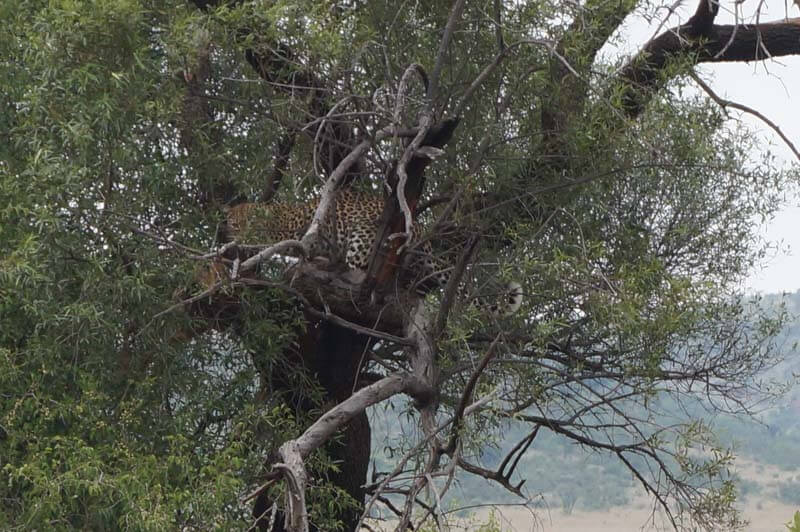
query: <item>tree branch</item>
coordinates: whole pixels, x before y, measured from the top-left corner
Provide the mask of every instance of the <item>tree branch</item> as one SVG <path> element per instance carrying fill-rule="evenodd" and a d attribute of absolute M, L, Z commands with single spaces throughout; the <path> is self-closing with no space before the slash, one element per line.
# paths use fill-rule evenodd
<path fill-rule="evenodd" d="M 783 132 L 778 125 L 758 111 L 752 108 L 723 98 L 716 94 L 711 87 L 704 82 L 696 73 L 689 74 L 695 82 L 708 94 L 708 96 L 724 109 L 728 108 L 732 108 L 754 116 L 769 126 L 784 142 L 800 162 L 800 152 L 792 142 Z"/>
<path fill-rule="evenodd" d="M 542 108 L 541 120 L 546 156 L 555 157 L 554 161 L 563 161 L 566 154 L 566 147 L 563 143 L 563 134 L 569 122 L 580 112 L 588 95 L 585 78 L 585 74 L 593 63 L 596 55 L 605 43 L 636 5 L 636 1 L 622 0 L 608 2 L 604 0 L 588 0 L 585 5 L 580 7 L 580 12 L 574 14 L 574 21 L 566 31 L 556 47 L 551 50 L 550 75 L 552 86 L 556 89 Z"/>
<path fill-rule="evenodd" d="M 375 383 L 361 389 L 325 413 L 297 439 L 288 441 L 281 445 L 277 453 L 281 461 L 273 465 L 273 473 L 269 475 L 267 483 L 250 494 L 248 500 L 257 496 L 273 482 L 277 473 L 281 474 L 287 483 L 286 500 L 286 528 L 292 532 L 308 532 L 308 515 L 305 497 L 305 490 L 309 480 L 304 461 L 312 452 L 328 441 L 335 432 L 346 425 L 349 421 L 366 410 L 370 406 L 383 401 L 399 393 L 406 393 L 413 397 L 418 398 L 431 395 L 433 391 L 410 374 L 404 372 L 387 376 Z"/>
<path fill-rule="evenodd" d="M 448 47 L 456 26 L 460 19 L 466 2 L 466 0 L 455 0 L 443 32 L 429 84 L 427 92 L 427 98 L 429 106 L 429 110 L 432 114 L 437 99 L 441 75 L 444 65 Z"/>
<path fill-rule="evenodd" d="M 475 387 L 480 376 L 486 368 L 491 360 L 495 355 L 497 344 L 502 334 L 498 334 L 488 348 L 486 352 L 474 370 L 462 392 L 460 401 L 455 411 L 453 424 L 449 442 L 441 451 L 446 454 L 454 453 L 458 444 L 459 434 L 463 424 L 464 412 L 473 393 Z"/>
<path fill-rule="evenodd" d="M 381 402 L 400 393 L 405 393 L 415 399 L 428 397 L 435 392 L 409 373 L 397 373 L 359 390 L 350 397 L 324 414 L 296 440 L 298 452 L 304 457 L 308 456 L 311 452 L 319 447 L 332 436 L 334 432 L 368 407 Z"/>
<path fill-rule="evenodd" d="M 719 10 L 718 2 L 711 0 L 701 0 L 695 14 L 684 24 L 667 30 L 647 43 L 642 49 L 620 72 L 616 86 L 622 85 L 622 106 L 628 116 L 634 117 L 641 113 L 650 97 L 666 83 L 662 73 L 670 60 L 678 57 L 696 64 L 705 63 L 758 61 L 781 56 L 800 54 L 800 18 L 749 25 L 713 25 L 714 20 Z"/>

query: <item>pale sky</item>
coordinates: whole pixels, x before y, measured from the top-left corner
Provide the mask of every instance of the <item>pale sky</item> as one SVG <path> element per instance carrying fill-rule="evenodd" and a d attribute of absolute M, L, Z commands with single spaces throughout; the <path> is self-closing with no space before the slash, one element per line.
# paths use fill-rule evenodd
<path fill-rule="evenodd" d="M 760 65 L 733 64 L 727 65 L 715 65 L 710 69 L 715 73 L 714 90 L 728 99 L 756 109 L 776 124 L 795 146 L 800 150 L 800 57 L 790 57 Z M 748 291 L 770 292 L 793 291 L 800 289 L 800 203 L 795 190 L 786 190 L 786 203 L 774 219 L 766 223 L 762 229 L 763 236 L 776 245 L 775 253 L 771 253 L 762 270 L 752 272 L 745 285 Z M 787 166 L 791 163 L 798 164 L 796 157 L 781 139 L 767 126 L 756 117 L 746 116 L 742 120 L 758 130 L 772 152 L 780 156 Z"/>
<path fill-rule="evenodd" d="M 800 150 L 800 57 L 787 57 L 767 62 L 702 65 L 699 71 L 716 93 L 722 97 L 755 109 L 775 123 L 796 147 Z M 793 292 L 800 289 L 800 201 L 795 190 L 786 190 L 786 203 L 776 217 L 761 228 L 761 232 L 766 239 L 774 243 L 776 248 L 758 271 L 753 271 L 744 284 L 747 292 Z M 626 21 L 625 46 L 604 51 L 608 56 L 615 57 L 636 52 L 658 30 L 659 20 L 649 24 L 641 17 Z M 740 119 L 758 133 L 764 144 L 787 165 L 800 163 L 781 139 L 765 124 L 755 117 L 730 110 L 731 119 Z M 780 0 L 766 0 L 761 8 L 760 22 L 777 20 L 786 17 L 800 17 L 800 9 L 794 4 Z M 683 1 L 682 7 L 663 28 L 669 28 L 686 21 L 696 8 L 697 0 Z M 739 21 L 752 22 L 754 13 L 759 4 L 756 0 L 746 0 L 740 7 Z M 733 2 L 722 0 L 721 11 L 715 22 L 722 24 L 734 23 Z"/>

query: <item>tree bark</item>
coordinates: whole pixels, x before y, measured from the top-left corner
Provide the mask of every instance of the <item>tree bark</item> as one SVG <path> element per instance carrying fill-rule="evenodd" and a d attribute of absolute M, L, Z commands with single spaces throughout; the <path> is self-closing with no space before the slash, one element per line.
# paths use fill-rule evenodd
<path fill-rule="evenodd" d="M 713 25 L 720 6 L 712 0 L 701 0 L 696 13 L 684 24 L 665 31 L 647 43 L 644 47 L 620 72 L 617 83 L 623 86 L 622 106 L 628 116 L 636 117 L 643 111 L 648 101 L 668 80 L 661 74 L 670 60 L 679 58 L 692 64 L 726 62 L 741 62 L 758 61 L 781 56 L 800 54 L 800 18 L 796 18 L 753 25 Z"/>
<path fill-rule="evenodd" d="M 369 338 L 333 324 L 321 322 L 309 316 L 306 331 L 298 340 L 301 359 L 297 361 L 312 375 L 316 377 L 325 391 L 325 404 L 336 404 L 348 398 L 357 385 L 358 374 L 369 345 Z M 338 463 L 340 469 L 328 479 L 344 490 L 359 503 L 357 508 L 347 510 L 335 517 L 344 522 L 344 530 L 352 530 L 357 522 L 363 507 L 371 447 L 371 432 L 366 413 L 362 412 L 349 421 L 343 430 L 340 441 L 330 440 L 325 448 L 330 458 Z M 258 530 L 268 531 L 270 509 L 273 503 L 264 492 L 257 497 L 252 509 Z M 291 377 L 270 375 L 272 382 L 285 391 L 291 391 L 293 383 Z M 300 400 L 293 407 L 301 411 L 309 411 L 317 406 L 306 398 L 292 395 Z M 284 516 L 280 511 L 271 532 L 284 532 Z M 310 530 L 318 530 L 312 523 Z"/>
<path fill-rule="evenodd" d="M 583 76 L 587 76 L 597 54 L 608 39 L 635 7 L 635 2 L 623 0 L 609 2 L 593 0 L 588 0 L 556 46 L 556 53 L 551 57 L 549 70 L 552 86 L 557 88 L 542 107 L 541 121 L 544 149 L 544 153 L 552 166 L 563 166 L 568 157 L 567 149 L 563 136 L 571 118 L 580 112 L 588 95 L 587 90 L 588 84 Z M 582 77 L 575 76 L 575 71 Z"/>

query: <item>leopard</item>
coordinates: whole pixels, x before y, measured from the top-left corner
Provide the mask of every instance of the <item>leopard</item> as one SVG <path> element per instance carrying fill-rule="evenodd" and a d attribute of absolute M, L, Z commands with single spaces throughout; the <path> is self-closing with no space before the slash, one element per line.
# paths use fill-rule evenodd
<path fill-rule="evenodd" d="M 323 224 L 320 235 L 313 249 L 308 250 L 311 257 L 322 257 L 332 260 L 342 259 L 348 271 L 356 273 L 355 279 L 364 279 L 384 206 L 384 199 L 378 194 L 343 189 L 337 193 L 334 211 Z M 235 241 L 247 247 L 268 245 L 283 240 L 300 240 L 307 230 L 319 204 L 319 197 L 303 202 L 243 203 L 227 208 L 225 225 L 221 233 L 223 242 Z M 444 264 L 438 264 L 434 256 L 431 242 L 426 240 L 418 246 L 410 246 L 408 252 L 413 254 L 406 268 L 415 274 L 414 288 L 420 296 L 424 296 L 434 288 L 444 287 L 449 280 L 451 268 Z M 499 301 L 489 302 L 477 301 L 476 305 L 494 316 L 506 316 L 516 313 L 522 304 L 523 293 L 521 285 L 516 282 L 508 282 Z M 414 222 L 411 237 L 423 234 L 424 226 L 418 222 Z"/>

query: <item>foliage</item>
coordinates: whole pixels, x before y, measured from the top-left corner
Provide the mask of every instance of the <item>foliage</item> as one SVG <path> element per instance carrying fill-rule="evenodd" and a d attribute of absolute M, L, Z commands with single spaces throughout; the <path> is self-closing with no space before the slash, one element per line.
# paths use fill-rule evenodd
<path fill-rule="evenodd" d="M 276 194 L 285 200 L 309 198 L 329 172 L 318 136 L 306 134 L 328 118 L 348 121 L 347 132 L 368 139 L 387 125 L 415 126 L 426 106 L 424 86 L 415 82 L 398 97 L 398 82 L 412 62 L 433 72 L 450 5 L 425 0 L 398 8 L 396 2 L 271 1 L 174 3 L 157 0 L 28 1 L 0 4 L 0 94 L 0 297 L 0 526 L 5 529 L 88 530 L 238 529 L 251 520 L 247 496 L 262 485 L 278 445 L 301 434 L 333 401 L 296 356 L 308 323 L 291 291 L 274 286 L 247 291 L 222 280 L 220 291 L 192 303 L 237 302 L 235 325 L 215 330 L 208 323 L 230 316 L 200 316 L 178 300 L 201 291 L 195 280 L 213 258 L 225 204 L 266 196 L 287 131 L 297 133 Z M 438 118 L 460 110 L 459 130 L 442 158 L 428 169 L 423 200 L 463 195 L 450 211 L 437 207 L 422 215 L 429 223 L 448 212 L 435 243 L 437 254 L 450 261 L 461 252 L 464 234 L 480 234 L 482 246 L 471 260 L 465 290 L 437 344 L 437 419 L 456 413 L 473 369 L 497 336 L 497 353 L 478 380 L 473 397 L 491 397 L 458 428 L 458 452 L 488 467 L 501 463 L 504 431 L 511 419 L 544 432 L 521 462 L 536 460 L 535 446 L 551 437 L 576 442 L 618 460 L 620 471 L 652 472 L 651 482 L 669 471 L 663 500 L 677 513 L 688 505 L 707 523 L 727 523 L 733 490 L 725 471 L 732 457 L 702 421 L 668 424 L 656 396 L 704 396 L 718 409 L 759 400 L 773 391 L 753 379 L 781 360 L 774 338 L 786 315 L 755 310 L 737 292 L 738 282 L 763 255 L 752 221 L 774 213 L 781 190 L 793 176 L 777 170 L 769 157 L 757 161 L 749 132 L 732 127 L 708 100 L 679 98 L 687 65 L 671 64 L 672 85 L 654 98 L 638 121 L 620 120 L 620 101 L 599 74 L 613 67 L 594 60 L 597 44 L 635 4 L 589 6 L 591 24 L 562 43 L 595 95 L 559 133 L 565 150 L 553 157 L 541 125 L 548 103 L 570 96 L 552 76 L 553 44 L 578 18 L 580 6 L 543 1 L 497 3 L 490 17 L 479 2 L 468 6 L 444 58 L 435 110 Z M 342 529 L 342 509 L 359 507 L 331 478 L 344 467 L 320 450 L 309 457 L 311 521 L 321 530 Z M 465 300 L 485 292 L 490 280 L 521 279 L 527 296 L 521 315 L 498 323 L 470 308 Z M 372 147 L 357 187 L 382 191 L 384 175 L 407 146 L 395 137 Z M 381 341 L 360 368 L 376 378 L 411 367 L 402 347 Z M 387 469 L 419 445 L 411 429 L 385 442 Z M 465 99 L 481 70 L 496 60 L 499 44 L 523 40 Z M 246 57 L 274 58 L 277 81 L 260 77 Z M 282 263 L 261 266 L 259 279 L 281 280 Z M 422 471 L 430 450 L 415 453 L 407 471 Z M 402 413 L 416 425 L 420 413 L 410 407 Z"/>
<path fill-rule="evenodd" d="M 786 524 L 787 529 L 791 532 L 796 532 L 800 530 L 800 511 L 795 512 L 793 520 Z"/>

